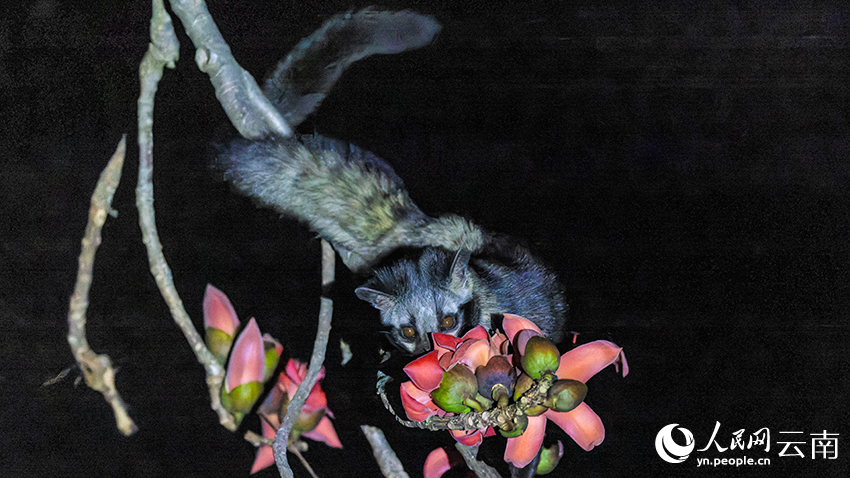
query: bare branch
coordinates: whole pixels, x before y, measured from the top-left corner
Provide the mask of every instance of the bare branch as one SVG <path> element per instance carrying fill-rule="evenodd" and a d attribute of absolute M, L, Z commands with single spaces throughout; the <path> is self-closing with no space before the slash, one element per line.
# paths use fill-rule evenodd
<path fill-rule="evenodd" d="M 276 434 L 273 448 L 275 458 L 281 477 L 292 478 L 293 474 L 287 462 L 286 452 L 290 432 L 304 404 L 309 393 L 315 384 L 323 364 L 329 336 L 333 306 L 332 300 L 324 296 L 320 298 L 319 323 L 313 351 L 308 368 L 307 375 L 298 388 L 294 396 L 288 405 L 288 410 Z M 322 288 L 323 296 L 334 281 L 335 259 L 335 253 L 328 241 L 322 240 Z"/>
<path fill-rule="evenodd" d="M 403 466 L 395 453 L 387 441 L 384 434 L 379 428 L 366 425 L 362 425 L 361 429 L 372 447 L 374 456 L 383 474 L 387 478 L 408 478 L 409 475 L 404 471 Z"/>
<path fill-rule="evenodd" d="M 170 3 L 175 13 L 180 19 L 186 31 L 196 48 L 195 60 L 198 67 L 209 75 L 217 96 L 231 121 L 243 137 L 250 139 L 257 139 L 272 135 L 286 138 L 292 134 L 292 130 L 275 108 L 263 94 L 253 77 L 242 68 L 233 57 L 229 47 L 222 37 L 203 0 L 171 0 Z"/>
<path fill-rule="evenodd" d="M 224 369 L 207 348 L 188 315 L 174 286 L 170 269 L 164 257 L 156 229 L 153 205 L 153 187 L 152 183 L 153 167 L 153 110 L 155 94 L 165 66 L 173 66 L 178 56 L 179 45 L 169 16 L 161 0 L 154 0 L 151 24 L 151 44 L 140 65 L 140 78 L 141 90 L 138 102 L 138 118 L 139 128 L 138 139 L 140 152 L 138 185 L 136 191 L 140 226 L 148 254 L 150 269 L 164 299 L 168 305 L 175 322 L 182 330 L 198 360 L 205 368 L 211 401 L 211 407 L 217 412 L 221 424 L 231 430 L 236 430 L 236 423 L 232 415 L 220 405 L 220 391 L 224 378 Z"/>
<path fill-rule="evenodd" d="M 111 210 L 112 199 L 119 183 L 126 150 L 126 135 L 120 141 L 115 152 L 102 173 L 92 196 L 88 220 L 83 238 L 76 284 L 70 300 L 68 319 L 69 330 L 67 339 L 70 347 L 89 387 L 101 393 L 113 409 L 119 431 L 126 436 L 132 435 L 138 428 L 126 411 L 126 406 L 115 387 L 114 379 L 115 373 L 109 357 L 105 354 L 97 355 L 90 347 L 85 336 L 86 314 L 96 251 L 102 240 L 101 231 L 107 216 Z"/>
<path fill-rule="evenodd" d="M 461 454 L 464 459 L 467 466 L 477 474 L 478 478 L 500 478 L 500 476 L 496 470 L 485 463 L 477 459 L 478 446 L 471 447 L 458 442 L 455 446 Z"/>

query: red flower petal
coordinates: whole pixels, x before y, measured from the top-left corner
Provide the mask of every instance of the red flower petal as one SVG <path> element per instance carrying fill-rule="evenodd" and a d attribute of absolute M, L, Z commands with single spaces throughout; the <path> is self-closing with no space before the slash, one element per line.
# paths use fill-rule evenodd
<path fill-rule="evenodd" d="M 401 383 L 400 390 L 401 400 L 407 416 L 410 420 L 419 421 L 423 421 L 429 417 L 438 414 L 438 408 L 431 398 L 428 392 L 424 392 L 416 387 L 411 381 Z"/>
<path fill-rule="evenodd" d="M 478 366 L 486 365 L 489 360 L 492 356 L 492 351 L 490 345 L 489 340 L 473 339 L 469 339 L 460 344 L 452 357 L 449 367 L 456 363 L 460 363 L 464 365 L 469 369 L 474 372 Z"/>
<path fill-rule="evenodd" d="M 448 350 L 453 351 L 456 349 L 457 345 L 463 341 L 459 338 L 447 334 L 437 333 L 432 333 L 432 337 L 435 347 L 441 347 Z"/>
<path fill-rule="evenodd" d="M 439 478 L 452 467 L 448 456 L 444 448 L 440 447 L 433 450 L 426 459 L 424 467 L 424 478 Z"/>
<path fill-rule="evenodd" d="M 571 379 L 585 382 L 599 371 L 611 364 L 615 364 L 618 370 L 621 363 L 624 377 L 628 374 L 628 366 L 622 348 L 608 341 L 598 340 L 575 348 L 562 355 L 559 367 L 556 374 L 560 379 Z"/>
<path fill-rule="evenodd" d="M 226 376 L 227 392 L 231 392 L 236 386 L 251 382 L 262 382 L 265 356 L 262 338 L 258 327 L 254 318 L 251 318 L 245 329 L 241 332 L 234 345 L 228 365 Z"/>
<path fill-rule="evenodd" d="M 272 446 L 263 445 L 258 448 L 254 462 L 252 467 L 250 473 L 253 474 L 274 464 L 275 464 Z M 261 424 L 264 437 L 272 439 L 275 438 L 276 430 L 264 421 L 261 421 Z"/>
<path fill-rule="evenodd" d="M 405 372 L 418 388 L 430 392 L 438 387 L 443 376 L 444 370 L 440 365 L 438 361 L 438 352 L 434 350 L 411 362 L 403 368 Z"/>
<path fill-rule="evenodd" d="M 483 440 L 483 435 L 482 430 L 449 430 L 451 434 L 455 440 L 465 445 L 470 446 L 477 446 L 481 444 Z"/>
<path fill-rule="evenodd" d="M 239 326 L 239 321 L 232 305 L 227 296 L 221 291 L 210 284 L 208 284 L 205 291 L 203 302 L 204 324 L 205 328 L 214 328 L 222 331 L 231 336 L 235 335 L 235 333 Z"/>
<path fill-rule="evenodd" d="M 505 461 L 511 463 L 518 468 L 523 468 L 535 458 L 542 444 L 545 431 L 546 421 L 545 416 L 541 415 L 534 417 L 528 417 L 529 421 L 525 432 L 518 437 L 512 438 L 508 438 L 504 456 Z"/>
<path fill-rule="evenodd" d="M 473 339 L 489 340 L 490 336 L 487 330 L 484 326 L 479 325 L 473 328 L 463 335 L 461 342 L 468 340 Z"/>
<path fill-rule="evenodd" d="M 504 314 L 502 326 L 509 340 L 512 342 L 516 334 L 521 330 L 526 329 L 535 330 L 541 335 L 543 335 L 541 330 L 532 322 L 529 320 L 513 314 Z"/>
<path fill-rule="evenodd" d="M 343 448 L 343 447 L 334 428 L 330 419 L 326 416 L 321 419 L 315 429 L 309 432 L 303 433 L 304 436 L 313 440 L 322 442 L 331 447 L 338 448 Z"/>
<path fill-rule="evenodd" d="M 565 413 L 548 410 L 542 416 L 552 421 L 562 429 L 582 448 L 586 451 L 589 451 L 604 440 L 605 434 L 604 426 L 599 417 L 587 404 L 583 402 L 577 408 Z"/>

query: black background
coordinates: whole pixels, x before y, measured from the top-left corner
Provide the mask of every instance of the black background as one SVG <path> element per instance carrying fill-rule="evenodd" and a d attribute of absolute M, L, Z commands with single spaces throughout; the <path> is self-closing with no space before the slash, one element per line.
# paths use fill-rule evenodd
<path fill-rule="evenodd" d="M 563 279 L 571 306 L 569 329 L 579 332 L 579 342 L 606 338 L 624 347 L 632 372 L 624 379 L 608 368 L 591 380 L 587 401 L 606 423 L 606 441 L 588 453 L 560 433 L 567 450 L 555 476 L 846 476 L 848 411 L 848 256 L 850 157 L 850 7 L 840 2 L 532 2 L 509 5 L 486 2 L 389 2 L 382 7 L 434 14 L 444 27 L 435 45 L 408 54 L 371 58 L 355 65 L 301 130 L 347 139 L 377 153 L 392 164 L 424 211 L 464 213 L 485 227 L 518 236 L 555 268 Z M 240 436 L 222 429 L 210 409 L 202 372 L 169 315 L 150 275 L 135 212 L 137 66 L 147 46 L 149 3 L 142 1 L 99 2 L 85 7 L 45 0 L 4 7 L 0 28 L 3 167 L 0 173 L 2 366 L 0 370 L 0 476 L 246 476 L 255 452 Z M 203 287 L 210 282 L 228 294 L 241 318 L 257 317 L 261 329 L 281 339 L 287 355 L 306 359 L 312 346 L 319 293 L 319 243 L 310 232 L 231 193 L 207 171 L 206 146 L 226 121 L 205 75 L 195 69 L 191 44 L 178 25 L 182 60 L 161 82 L 155 112 L 155 196 L 160 237 L 187 310 L 200 325 Z M 344 450 L 312 444 L 306 456 L 320 476 L 379 476 L 359 424 L 380 425 L 411 475 L 417 476 L 429 450 L 452 442 L 448 434 L 404 429 L 394 423 L 373 392 L 378 359 L 377 313 L 350 293 L 359 281 L 340 266 L 325 387 Z M 120 436 L 102 396 L 74 382 L 78 370 L 51 386 L 41 384 L 74 363 L 65 340 L 67 311 L 91 190 L 122 133 L 129 134 L 128 160 L 98 255 L 88 318 L 89 341 L 119 366 L 117 384 L 141 430 L 130 439 Z M 258 78 L 332 14 L 367 5 L 345 2 L 211 1 L 209 7 L 239 62 Z M 701 449 L 719 421 L 718 441 L 727 447 L 734 431 L 770 428 L 772 448 L 698 452 L 676 466 L 662 461 L 653 448 L 657 431 L 674 422 L 692 431 Z M 838 460 L 803 458 L 780 457 L 780 431 L 825 432 L 840 434 Z M 771 466 L 696 468 L 695 458 L 741 458 L 771 458 Z M 481 452 L 490 463 L 499 464 L 504 442 L 492 437 Z M 353 362 L 340 366 L 339 338 L 352 344 Z M 398 360 L 383 368 L 398 376 Z M 293 457 L 296 476 L 306 476 Z"/>

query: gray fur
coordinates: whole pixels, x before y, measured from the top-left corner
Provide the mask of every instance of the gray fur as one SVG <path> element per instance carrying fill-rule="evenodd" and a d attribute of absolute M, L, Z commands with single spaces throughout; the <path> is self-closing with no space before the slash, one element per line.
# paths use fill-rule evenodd
<path fill-rule="evenodd" d="M 235 140 L 217 154 L 216 164 L 230 183 L 241 193 L 282 214 L 299 219 L 332 244 L 348 268 L 356 272 L 372 272 L 372 278 L 355 293 L 380 310 L 382 323 L 390 329 L 390 338 L 397 347 L 409 353 L 420 353 L 430 348 L 430 332 L 458 335 L 479 324 L 489 328 L 494 317 L 504 313 L 514 313 L 534 321 L 551 340 L 561 340 L 566 305 L 555 275 L 514 241 L 487 233 L 463 217 L 455 215 L 428 217 L 412 202 L 402 182 L 389 165 L 373 154 L 345 142 L 312 135 L 295 138 L 269 138 L 261 141 Z M 297 46 L 266 82 L 265 92 L 293 127 L 312 112 L 348 64 L 373 53 L 394 53 L 428 44 L 440 29 L 434 18 L 410 12 L 388 13 L 368 10 L 337 16 Z"/>

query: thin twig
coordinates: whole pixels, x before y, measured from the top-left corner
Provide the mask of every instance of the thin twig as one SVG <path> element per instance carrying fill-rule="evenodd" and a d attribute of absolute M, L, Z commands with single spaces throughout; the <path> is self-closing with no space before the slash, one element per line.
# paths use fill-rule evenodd
<path fill-rule="evenodd" d="M 126 410 L 126 405 L 119 395 L 114 382 L 115 373 L 112 367 L 110 358 L 106 354 L 97 355 L 90 347 L 87 341 L 85 331 L 88 297 L 91 286 L 95 253 L 102 240 L 101 231 L 107 216 L 110 212 L 112 199 L 119 183 L 126 150 L 126 135 L 120 141 L 115 152 L 102 173 L 92 196 L 88 220 L 83 238 L 76 284 L 70 300 L 68 319 L 69 330 L 67 338 L 70 347 L 89 387 L 101 393 L 113 409 L 119 431 L 126 436 L 132 435 L 138 429 Z"/>
<path fill-rule="evenodd" d="M 140 65 L 140 76 L 141 90 L 138 102 L 139 144 L 140 156 L 136 203 L 139 211 L 139 221 L 144 243 L 147 247 L 150 269 L 175 322 L 183 332 L 198 360 L 205 368 L 212 407 L 217 413 L 221 424 L 231 430 L 236 430 L 236 423 L 232 415 L 220 405 L 220 391 L 224 377 L 224 369 L 207 348 L 188 315 L 174 286 L 171 272 L 162 252 L 162 246 L 157 234 L 154 215 L 152 178 L 153 172 L 153 110 L 155 94 L 165 66 L 173 67 L 178 57 L 179 46 L 170 17 L 164 8 L 162 0 L 154 0 L 151 24 L 151 44 Z"/>
<path fill-rule="evenodd" d="M 282 478 L 292 478 L 293 474 L 288 464 L 286 453 L 287 445 L 290 432 L 304 404 L 309 393 L 315 384 L 323 364 L 329 336 L 333 306 L 332 300 L 324 296 L 320 298 L 320 306 L 318 328 L 313 350 L 306 377 L 299 386 L 291 401 L 288 405 L 288 410 L 276 434 L 273 448 L 275 460 Z M 322 291 L 324 295 L 334 281 L 335 259 L 335 252 L 327 241 L 322 240 Z"/>
<path fill-rule="evenodd" d="M 478 478 L 501 478 L 497 471 L 485 463 L 477 459 L 478 446 L 471 447 L 458 442 L 455 446 L 461 454 L 468 467 L 475 472 Z"/>
<path fill-rule="evenodd" d="M 373 449 L 373 454 L 385 478 L 408 478 L 409 475 L 405 472 L 403 466 L 395 453 L 387 441 L 383 432 L 379 428 L 366 425 L 361 425 L 361 429 Z"/>

